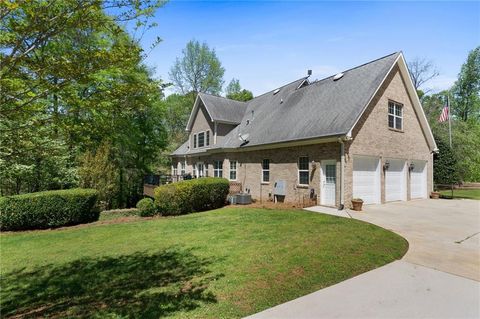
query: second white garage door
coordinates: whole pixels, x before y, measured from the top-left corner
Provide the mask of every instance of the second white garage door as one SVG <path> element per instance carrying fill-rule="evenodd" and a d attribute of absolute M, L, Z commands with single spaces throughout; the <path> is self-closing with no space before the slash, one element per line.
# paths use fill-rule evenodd
<path fill-rule="evenodd" d="M 395 201 L 406 200 L 406 169 L 405 160 L 393 159 L 388 159 L 389 165 L 388 169 L 385 172 L 385 201 Z"/>
<path fill-rule="evenodd" d="M 380 174 L 379 159 L 370 157 L 359 156 L 355 156 L 353 160 L 353 198 L 362 198 L 365 204 L 380 203 Z"/>

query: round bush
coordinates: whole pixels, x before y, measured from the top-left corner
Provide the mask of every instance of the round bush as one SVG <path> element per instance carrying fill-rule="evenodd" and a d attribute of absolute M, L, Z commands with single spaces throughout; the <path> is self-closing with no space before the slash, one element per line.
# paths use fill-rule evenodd
<path fill-rule="evenodd" d="M 153 200 L 150 198 L 143 198 L 137 202 L 136 207 L 137 207 L 139 216 L 143 217 L 147 217 L 154 216 L 156 213 L 156 209 Z"/>
<path fill-rule="evenodd" d="M 89 222 L 98 220 L 99 212 L 95 207 L 98 194 L 96 190 L 92 189 L 70 189 L 64 190 L 47 191 L 2 197 L 0 199 L 0 230 L 4 231 L 34 229 L 40 229 L 57 227 Z"/>
<path fill-rule="evenodd" d="M 229 184 L 228 180 L 221 178 L 208 177 L 191 180 L 187 180 L 170 184 L 160 186 L 155 189 L 155 205 L 159 213 L 163 215 L 177 215 L 214 209 L 224 206 L 229 190 Z"/>

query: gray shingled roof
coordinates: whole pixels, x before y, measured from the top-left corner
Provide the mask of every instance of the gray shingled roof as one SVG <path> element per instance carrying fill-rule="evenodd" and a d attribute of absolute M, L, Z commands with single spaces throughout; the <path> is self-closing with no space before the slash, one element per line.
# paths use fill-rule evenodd
<path fill-rule="evenodd" d="M 400 53 L 395 53 L 343 72 L 344 76 L 335 82 L 332 76 L 299 88 L 297 87 L 306 80 L 303 78 L 281 87 L 279 92 L 274 95 L 273 91 L 261 95 L 246 103 L 246 109 L 239 125 L 226 136 L 221 143 L 217 144 L 214 148 L 236 148 L 241 147 L 242 141 L 238 138 L 239 134 L 248 134 L 249 143 L 244 147 L 290 141 L 331 136 L 344 135 L 348 133 L 387 74 Z M 189 153 L 183 145 L 173 153 L 176 155 Z M 215 109 L 221 109 L 220 105 L 216 104 Z M 231 101 L 226 98 L 221 101 Z M 218 103 L 220 98 L 215 98 Z"/>
<path fill-rule="evenodd" d="M 210 115 L 214 121 L 228 122 L 237 124 L 240 123 L 247 107 L 247 103 L 233 100 L 222 97 L 212 95 L 203 93 L 199 93 L 199 96 L 204 103 Z"/>

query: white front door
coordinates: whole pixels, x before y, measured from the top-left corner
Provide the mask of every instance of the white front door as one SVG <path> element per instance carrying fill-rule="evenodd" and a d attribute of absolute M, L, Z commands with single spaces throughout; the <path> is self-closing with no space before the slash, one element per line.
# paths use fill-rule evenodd
<path fill-rule="evenodd" d="M 386 159 L 389 163 L 389 167 L 385 172 L 385 201 L 397 201 L 406 200 L 406 178 L 405 161 L 396 159 Z"/>
<path fill-rule="evenodd" d="M 327 161 L 322 161 L 322 167 L 321 172 L 322 170 L 321 187 L 321 205 L 335 206 L 336 202 L 336 160 L 329 160 Z"/>

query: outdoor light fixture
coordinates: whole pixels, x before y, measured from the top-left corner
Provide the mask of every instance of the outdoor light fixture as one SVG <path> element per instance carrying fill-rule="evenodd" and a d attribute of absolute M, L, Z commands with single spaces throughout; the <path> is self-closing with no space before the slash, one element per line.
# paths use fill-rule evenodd
<path fill-rule="evenodd" d="M 388 160 L 387 161 L 386 160 L 383 166 L 383 167 L 385 171 L 389 169 L 390 163 Z"/>
<path fill-rule="evenodd" d="M 415 166 L 415 165 L 412 161 L 409 165 L 409 170 L 412 171 L 414 170 Z"/>

